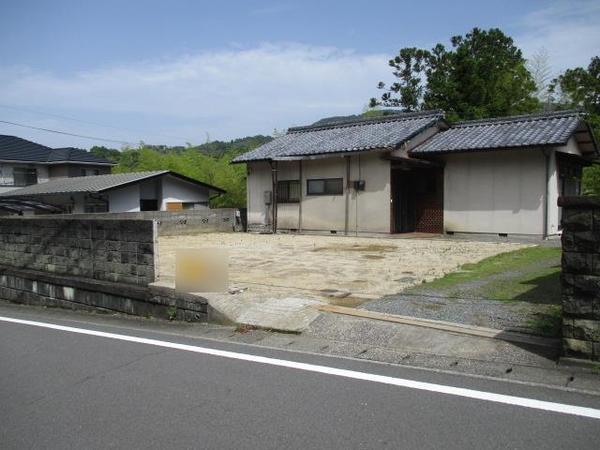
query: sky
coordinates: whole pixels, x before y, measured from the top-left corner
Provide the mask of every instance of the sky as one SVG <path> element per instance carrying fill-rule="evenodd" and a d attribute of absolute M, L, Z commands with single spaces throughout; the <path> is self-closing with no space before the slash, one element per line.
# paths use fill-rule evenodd
<path fill-rule="evenodd" d="M 144 143 L 173 145 L 198 144 L 213 140 L 228 140 L 310 123 L 327 116 L 361 113 L 377 91 L 377 82 L 392 80 L 387 61 L 404 46 L 430 48 L 439 42 L 449 45 L 449 38 L 474 28 L 498 27 L 513 38 L 526 58 L 545 50 L 554 75 L 570 67 L 587 66 L 592 56 L 600 55 L 600 1 L 576 0 L 430 1 L 285 1 L 183 1 L 0 0 L 0 134 L 15 135 L 53 147 L 103 145 L 116 148 Z M 21 127 L 14 123 L 86 136 L 90 139 Z"/>

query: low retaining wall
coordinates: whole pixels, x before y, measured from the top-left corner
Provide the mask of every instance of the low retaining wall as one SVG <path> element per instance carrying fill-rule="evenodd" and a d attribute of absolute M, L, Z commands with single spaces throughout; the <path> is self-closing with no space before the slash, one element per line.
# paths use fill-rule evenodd
<path fill-rule="evenodd" d="M 563 197 L 557 202 L 562 208 L 562 225 L 563 229 L 562 240 L 562 272 L 561 276 L 563 319 L 563 351 L 566 356 L 600 360 L 600 197 Z"/>
<path fill-rule="evenodd" d="M 64 276 L 42 272 L 0 266 L 0 298 L 14 303 L 64 308 L 97 312 L 118 313 L 172 320 L 179 320 L 205 322 L 211 319 L 210 307 L 204 298 L 188 294 L 178 293 L 172 289 L 150 286 L 144 287 Z"/>
<path fill-rule="evenodd" d="M 17 217 L 0 219 L 0 265 L 20 269 L 26 269 L 103 281 L 108 281 L 138 285 L 146 285 L 155 281 L 155 271 L 158 266 L 156 259 L 155 244 L 157 237 L 156 224 L 150 220 L 96 220 L 54 216 L 45 218 L 29 218 Z"/>
<path fill-rule="evenodd" d="M 118 219 L 141 220 L 155 220 L 158 226 L 158 235 L 163 236 L 172 235 L 193 234 L 207 232 L 226 232 L 243 231 L 243 226 L 241 222 L 241 218 L 235 208 L 221 208 L 215 209 L 203 208 L 195 210 L 185 210 L 173 212 L 169 211 L 149 211 L 125 213 L 104 213 L 72 214 L 68 217 L 79 219 Z"/>

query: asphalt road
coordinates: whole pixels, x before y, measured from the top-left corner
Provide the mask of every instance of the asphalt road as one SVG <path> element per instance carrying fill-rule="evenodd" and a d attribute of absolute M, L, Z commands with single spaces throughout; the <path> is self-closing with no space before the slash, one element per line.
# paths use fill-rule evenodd
<path fill-rule="evenodd" d="M 0 316 L 0 448 L 23 448 L 363 448 L 598 448 L 600 437 L 600 419 L 582 416 L 572 406 L 584 407 L 600 418 L 600 397 L 559 390 L 346 359 L 283 351 L 182 336 L 165 335 L 158 330 L 114 327 L 102 323 L 63 321 L 39 311 Z M 528 399 L 540 400 L 565 409 L 563 413 L 548 411 L 544 404 L 531 403 Z M 518 397 L 517 404 L 498 403 L 495 395 Z M 45 324 L 73 327 L 78 330 L 46 328 Z M 5 321 L 16 318 L 36 323 L 17 323 Z M 468 398 L 465 393 L 473 393 L 481 399 Z"/>

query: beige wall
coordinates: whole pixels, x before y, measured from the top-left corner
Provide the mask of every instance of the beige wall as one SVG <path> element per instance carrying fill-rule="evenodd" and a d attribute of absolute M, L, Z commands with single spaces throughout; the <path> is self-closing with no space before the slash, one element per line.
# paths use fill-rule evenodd
<path fill-rule="evenodd" d="M 253 162 L 247 164 L 247 203 L 248 225 L 264 226 L 271 223 L 270 216 L 270 210 L 264 202 L 264 191 L 272 191 L 272 186 L 271 169 L 269 163 L 265 162 Z"/>
<path fill-rule="evenodd" d="M 446 231 L 465 232 L 527 234 L 543 235 L 546 168 L 545 158 L 541 150 L 504 150 L 450 155 L 444 157 L 446 162 L 444 181 L 444 227 Z"/>
<path fill-rule="evenodd" d="M 390 229 L 390 162 L 382 159 L 380 152 L 349 155 L 345 157 L 337 155 L 329 157 L 302 160 L 302 177 L 301 182 L 302 194 L 301 203 L 278 204 L 277 221 L 279 229 L 301 229 L 307 231 L 336 231 L 343 234 L 346 226 L 346 204 L 348 204 L 348 232 L 377 232 L 388 233 Z M 248 164 L 248 222 L 250 226 L 262 226 L 270 224 L 270 209 L 264 204 L 264 191 L 272 191 L 271 169 L 268 163 L 257 162 Z M 345 187 L 343 195 L 335 196 L 307 196 L 307 179 L 343 178 Z M 300 180 L 300 161 L 279 161 L 277 165 L 278 173 L 278 180 Z M 347 157 L 350 161 L 350 181 L 365 180 L 365 191 L 357 191 L 347 187 Z"/>
<path fill-rule="evenodd" d="M 351 163 L 351 180 L 365 179 L 365 191 L 359 191 L 351 190 L 350 199 L 350 231 L 359 232 L 373 232 L 390 233 L 390 210 L 391 206 L 390 175 L 390 161 L 381 159 L 381 154 L 366 153 L 353 156 Z"/>

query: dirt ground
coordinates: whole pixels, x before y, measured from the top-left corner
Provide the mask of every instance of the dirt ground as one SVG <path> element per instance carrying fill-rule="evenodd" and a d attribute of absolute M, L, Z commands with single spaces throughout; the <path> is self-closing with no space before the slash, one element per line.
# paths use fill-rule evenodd
<path fill-rule="evenodd" d="M 355 306 L 365 301 L 396 293 L 408 287 L 440 277 L 466 263 L 475 262 L 487 257 L 525 247 L 521 244 L 493 242 L 476 242 L 453 239 L 431 238 L 423 239 L 363 238 L 338 236 L 286 235 L 266 235 L 242 233 L 208 233 L 190 236 L 168 236 L 159 238 L 160 280 L 168 282 L 173 281 L 175 266 L 175 253 L 177 249 L 205 248 L 228 248 L 230 260 L 229 278 L 231 287 L 246 289 L 259 296 L 267 292 L 270 297 L 277 296 L 282 298 L 293 296 L 313 299 L 346 306 Z"/>

